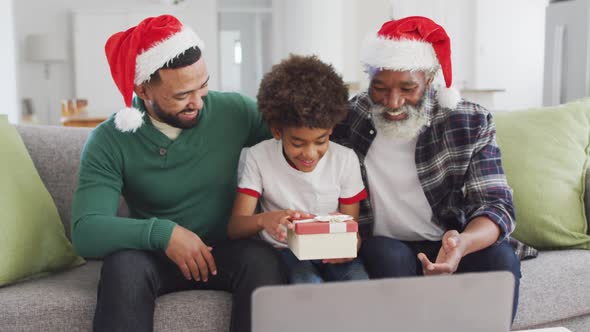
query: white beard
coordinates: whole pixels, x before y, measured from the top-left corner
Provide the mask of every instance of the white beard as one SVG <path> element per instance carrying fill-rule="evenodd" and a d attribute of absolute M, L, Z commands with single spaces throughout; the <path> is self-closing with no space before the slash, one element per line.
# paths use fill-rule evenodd
<path fill-rule="evenodd" d="M 428 120 L 423 109 L 423 103 L 420 101 L 418 108 L 410 105 L 405 105 L 396 111 L 400 110 L 408 114 L 408 119 L 397 121 L 391 121 L 384 117 L 384 113 L 391 109 L 389 109 L 381 105 L 377 105 L 371 106 L 370 111 L 373 116 L 374 123 L 378 133 L 387 137 L 408 140 L 415 138 L 419 134 L 423 127 L 427 124 Z"/>

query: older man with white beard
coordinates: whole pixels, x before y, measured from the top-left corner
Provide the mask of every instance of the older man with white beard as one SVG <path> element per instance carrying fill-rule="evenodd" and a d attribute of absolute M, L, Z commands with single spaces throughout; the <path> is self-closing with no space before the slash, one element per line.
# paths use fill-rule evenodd
<path fill-rule="evenodd" d="M 503 270 L 512 272 L 516 281 L 514 297 L 513 317 L 517 307 L 520 272 L 520 263 L 507 239 L 515 226 L 515 214 L 511 189 L 507 184 L 501 163 L 500 151 L 495 140 L 495 128 L 491 114 L 481 106 L 461 99 L 457 91 L 451 88 L 452 78 L 449 37 L 441 26 L 424 17 L 408 17 L 398 20 L 386 22 L 375 36 L 370 38 L 362 50 L 361 59 L 370 77 L 369 90 L 351 99 L 349 117 L 335 130 L 334 138 L 352 147 L 358 153 L 369 197 L 361 209 L 361 233 L 365 236 L 360 253 L 371 278 L 379 278 L 464 272 L 498 271 Z M 447 86 L 436 89 L 432 86 L 433 78 L 440 68 Z"/>

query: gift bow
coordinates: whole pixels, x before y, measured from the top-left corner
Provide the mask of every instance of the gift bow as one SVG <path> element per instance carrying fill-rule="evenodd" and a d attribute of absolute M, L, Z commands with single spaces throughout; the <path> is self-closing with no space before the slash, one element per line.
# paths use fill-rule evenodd
<path fill-rule="evenodd" d="M 324 216 L 319 215 L 309 219 L 295 220 L 292 222 L 297 223 L 301 223 L 318 222 L 323 222 L 338 223 L 348 221 L 353 219 L 353 217 L 349 215 L 339 214 L 337 215 L 322 215 Z"/>

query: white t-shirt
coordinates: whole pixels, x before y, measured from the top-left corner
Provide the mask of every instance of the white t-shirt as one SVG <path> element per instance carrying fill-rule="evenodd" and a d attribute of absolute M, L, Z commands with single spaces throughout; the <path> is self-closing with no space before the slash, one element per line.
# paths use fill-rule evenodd
<path fill-rule="evenodd" d="M 174 140 L 179 136 L 182 131 L 182 129 L 171 126 L 166 123 L 158 121 L 151 116 L 149 116 L 153 125 L 161 132 L 169 138 L 169 139 Z"/>
<path fill-rule="evenodd" d="M 434 241 L 441 240 L 443 231 L 440 227 L 431 221 L 432 215 L 432 210 L 419 180 L 415 160 L 415 151 L 417 139 L 405 140 L 384 137 L 384 135 L 377 135 L 370 147 L 365 159 L 365 163 L 370 191 L 374 218 L 374 235 L 386 236 L 405 241 L 416 241 L 427 240 Z"/>
<path fill-rule="evenodd" d="M 317 164 L 316 168 L 311 172 L 302 172 L 296 169 L 288 162 L 283 154 L 282 141 L 274 139 L 261 142 L 246 152 L 244 167 L 239 182 L 239 191 L 248 194 L 259 197 L 263 211 L 269 211 L 290 209 L 317 214 L 327 214 L 338 210 L 339 202 L 346 204 L 355 203 L 365 198 L 366 194 L 362 180 L 358 158 L 352 150 L 331 141 L 327 151 Z M 285 243 L 278 242 L 264 231 L 260 234 L 269 242 L 276 246 L 285 247 Z"/>

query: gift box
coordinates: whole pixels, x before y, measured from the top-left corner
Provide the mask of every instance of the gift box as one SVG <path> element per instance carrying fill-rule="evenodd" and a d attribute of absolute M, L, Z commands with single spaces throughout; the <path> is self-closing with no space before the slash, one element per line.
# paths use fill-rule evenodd
<path fill-rule="evenodd" d="M 349 215 L 331 215 L 329 216 L 317 216 L 312 219 L 298 220 L 294 221 L 294 228 L 288 231 L 287 242 L 290 249 L 299 260 L 329 259 L 342 258 L 352 258 L 357 256 L 357 239 L 358 225 Z"/>

